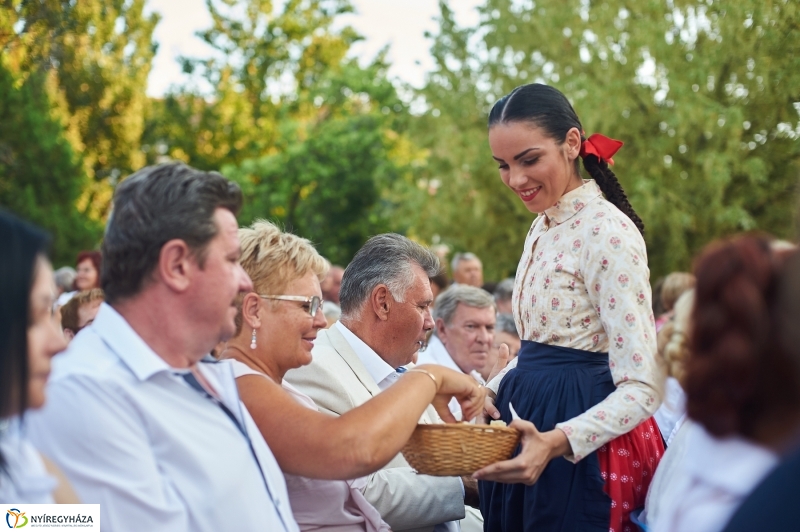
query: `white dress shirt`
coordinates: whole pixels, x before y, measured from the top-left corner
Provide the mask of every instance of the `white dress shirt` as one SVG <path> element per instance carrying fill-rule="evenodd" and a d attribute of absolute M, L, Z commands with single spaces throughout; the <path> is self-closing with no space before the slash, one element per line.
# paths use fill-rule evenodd
<path fill-rule="evenodd" d="M 680 441 L 680 431 L 675 445 L 669 448 L 656 473 L 651 489 L 658 490 L 653 495 L 654 500 L 648 497 L 648 525 L 653 532 L 717 532 L 723 529 L 736 510 L 746 497 L 775 466 L 778 460 L 777 456 L 769 450 L 739 437 L 719 439 L 710 435 L 698 424 L 692 423 L 685 426 L 685 442 Z M 661 468 L 668 466 L 664 463 L 670 464 L 664 474 L 667 478 L 663 484 L 659 480 Z M 668 462 L 671 453 L 678 453 L 676 457 L 679 463 Z"/>
<path fill-rule="evenodd" d="M 419 352 L 417 364 L 438 364 L 463 374 L 466 374 L 455 362 L 440 339 L 434 333 L 431 337 L 425 350 Z M 452 398 L 448 406 L 450 410 L 457 419 L 462 419 L 462 415 L 460 405 L 456 399 Z M 486 384 L 479 372 L 473 370 L 468 373 L 479 383 Z"/>
<path fill-rule="evenodd" d="M 27 504 L 51 504 L 55 502 L 52 495 L 58 484 L 57 480 L 47 472 L 44 462 L 39 454 L 27 438 L 19 416 L 8 419 L 0 419 L 0 449 L 7 465 L 7 471 L 0 471 L 0 504 L 22 503 Z"/>
<path fill-rule="evenodd" d="M 401 375 L 385 361 L 370 347 L 338 320 L 333 326 L 339 330 L 377 384 L 381 391 L 385 390 L 399 379 Z M 434 532 L 456 532 L 460 531 L 460 527 L 459 522 L 455 521 L 445 523 L 441 523 L 434 528 Z"/>
<path fill-rule="evenodd" d="M 272 531 L 297 532 L 283 476 L 272 454 L 246 409 L 241 405 L 230 362 L 200 362 L 197 368 L 217 393 L 218 398 L 232 412 L 253 445 L 221 408 L 191 387 L 181 376 L 188 371 L 172 368 L 148 346 L 112 307 L 103 303 L 93 324 L 80 332 L 62 355 L 54 359 L 46 406 L 28 417 L 31 441 L 65 471 L 83 503 L 100 503 L 104 531 L 146 530 L 153 532 L 217 532 L 221 530 Z"/>

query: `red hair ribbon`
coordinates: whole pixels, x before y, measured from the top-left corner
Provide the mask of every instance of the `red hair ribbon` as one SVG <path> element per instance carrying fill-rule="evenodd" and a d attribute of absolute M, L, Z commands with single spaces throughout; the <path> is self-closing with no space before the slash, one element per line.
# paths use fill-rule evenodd
<path fill-rule="evenodd" d="M 610 138 L 600 134 L 592 134 L 590 137 L 582 142 L 579 155 L 583 157 L 590 154 L 595 155 L 601 160 L 606 162 L 612 166 L 614 163 L 612 157 L 623 145 L 623 142 Z"/>

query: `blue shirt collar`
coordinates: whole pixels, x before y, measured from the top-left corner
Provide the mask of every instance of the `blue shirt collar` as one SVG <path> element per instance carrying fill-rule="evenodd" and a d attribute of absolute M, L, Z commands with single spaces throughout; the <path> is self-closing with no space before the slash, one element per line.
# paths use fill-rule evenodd
<path fill-rule="evenodd" d="M 108 347 L 111 351 L 115 353 L 130 370 L 140 381 L 144 381 L 158 373 L 166 371 L 174 372 L 178 368 L 173 368 L 167 364 L 165 360 L 152 350 L 123 317 L 113 307 L 106 303 L 102 303 L 95 320 L 90 326 Z"/>

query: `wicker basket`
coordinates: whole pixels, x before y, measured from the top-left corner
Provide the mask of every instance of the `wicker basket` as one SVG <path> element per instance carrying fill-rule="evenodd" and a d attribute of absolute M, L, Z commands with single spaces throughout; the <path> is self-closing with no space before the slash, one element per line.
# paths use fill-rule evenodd
<path fill-rule="evenodd" d="M 403 455 L 407 461 L 418 473 L 436 476 L 463 476 L 468 475 L 490 464 L 510 458 L 520 439 L 520 434 L 516 429 L 499 426 L 460 424 L 419 424 L 402 450 Z"/>

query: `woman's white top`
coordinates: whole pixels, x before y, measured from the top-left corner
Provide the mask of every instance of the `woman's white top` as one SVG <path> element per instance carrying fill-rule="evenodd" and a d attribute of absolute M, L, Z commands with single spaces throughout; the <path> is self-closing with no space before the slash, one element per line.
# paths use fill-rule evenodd
<path fill-rule="evenodd" d="M 652 532 L 717 532 L 722 530 L 744 499 L 779 462 L 775 453 L 740 437 L 715 438 L 697 423 L 687 422 L 676 437 L 673 446 L 669 448 L 657 470 L 646 505 L 646 521 Z"/>
<path fill-rule="evenodd" d="M 322 530 L 329 532 L 390 532 L 389 525 L 384 522 L 379 513 L 362 494 L 368 480 L 364 477 L 347 481 L 313 479 L 284 473 L 293 515 L 302 532 Z M 284 380 L 281 387 L 300 404 L 318 412 L 318 408 L 311 398 Z M 234 374 L 236 378 L 246 375 L 256 375 L 269 378 L 265 375 L 236 360 L 232 360 Z"/>
<path fill-rule="evenodd" d="M 678 380 L 673 377 L 667 377 L 665 385 L 665 390 L 664 399 L 662 404 L 653 416 L 658 425 L 664 440 L 669 446 L 676 433 L 680 427 L 681 420 L 685 417 L 686 407 L 686 395 Z"/>
<path fill-rule="evenodd" d="M 47 472 L 45 465 L 40 455 L 25 436 L 19 417 L 0 420 L 0 449 L 7 465 L 7 472 L 0 472 L 0 504 L 22 503 L 31 504 L 45 504 L 54 503 L 53 492 L 57 486 L 57 480 Z"/>

